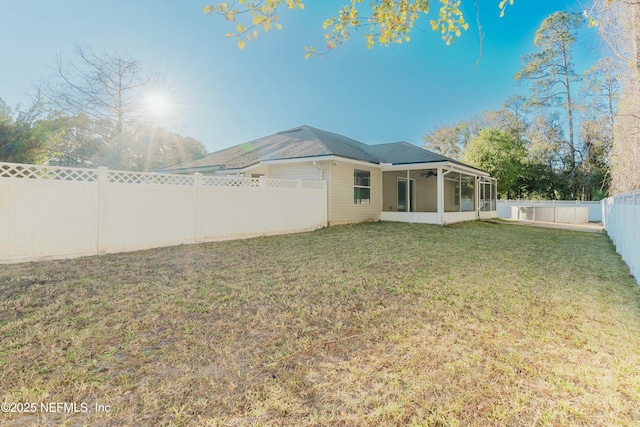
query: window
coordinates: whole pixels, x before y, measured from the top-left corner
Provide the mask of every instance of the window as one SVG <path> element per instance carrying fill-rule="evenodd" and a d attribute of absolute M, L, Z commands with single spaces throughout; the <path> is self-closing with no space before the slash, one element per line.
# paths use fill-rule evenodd
<path fill-rule="evenodd" d="M 354 172 L 354 204 L 363 205 L 369 205 L 370 203 L 371 188 L 370 179 L 370 172 L 356 169 Z"/>

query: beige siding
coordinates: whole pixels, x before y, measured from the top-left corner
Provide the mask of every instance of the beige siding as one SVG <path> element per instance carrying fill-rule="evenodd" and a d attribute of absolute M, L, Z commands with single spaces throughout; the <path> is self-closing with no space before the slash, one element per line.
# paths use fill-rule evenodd
<path fill-rule="evenodd" d="M 410 179 L 414 179 L 415 193 L 412 203 L 415 203 L 414 211 L 419 212 L 437 212 L 437 180 L 435 176 L 426 178 L 421 175 L 427 170 L 410 171 Z M 397 200 L 397 182 L 398 178 L 406 178 L 408 172 L 404 171 L 383 172 L 383 211 L 394 212 L 398 211 Z"/>
<path fill-rule="evenodd" d="M 406 171 L 394 171 L 390 172 L 383 172 L 383 211 L 395 212 L 398 210 L 397 197 L 397 179 L 400 177 L 406 177 Z"/>
<path fill-rule="evenodd" d="M 321 175 L 320 170 L 313 165 L 312 162 L 305 162 L 305 163 L 277 165 L 271 165 L 269 178 L 276 179 L 289 179 L 291 180 L 300 179 L 308 181 L 321 181 Z"/>
<path fill-rule="evenodd" d="M 269 166 L 267 165 L 261 165 L 257 167 L 247 170 L 244 174 L 246 178 L 251 178 L 253 174 L 254 175 L 263 175 L 267 177 L 268 178 L 270 178 L 269 172 Z"/>
<path fill-rule="evenodd" d="M 421 175 L 427 171 L 419 170 L 421 171 L 411 171 L 410 176 L 411 178 L 415 179 L 416 195 L 415 194 L 416 212 L 437 212 L 437 179 L 435 175 L 428 178 Z"/>
<path fill-rule="evenodd" d="M 378 168 L 349 163 L 342 161 L 337 165 L 332 165 L 330 171 L 331 179 L 329 185 L 329 220 L 331 225 L 379 220 L 382 206 L 382 173 Z M 369 171 L 371 174 L 371 203 L 368 205 L 356 205 L 354 202 L 354 169 Z"/>

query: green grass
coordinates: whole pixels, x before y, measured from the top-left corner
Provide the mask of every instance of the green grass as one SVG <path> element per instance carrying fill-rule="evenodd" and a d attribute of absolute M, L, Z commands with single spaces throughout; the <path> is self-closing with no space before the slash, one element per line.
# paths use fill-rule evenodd
<path fill-rule="evenodd" d="M 178 247 L 71 260 L 0 266 L 0 402 L 84 402 L 111 406 L 109 413 L 68 413 L 0 414 L 0 423 L 52 425 L 373 426 L 502 426 L 632 426 L 640 424 L 640 290 L 605 235 L 475 222 L 445 227 L 386 223 L 334 227 L 308 233 Z"/>

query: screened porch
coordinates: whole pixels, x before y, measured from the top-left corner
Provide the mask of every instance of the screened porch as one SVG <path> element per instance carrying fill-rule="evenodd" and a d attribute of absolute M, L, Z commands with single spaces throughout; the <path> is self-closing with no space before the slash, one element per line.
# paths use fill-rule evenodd
<path fill-rule="evenodd" d="M 443 224 L 475 219 L 496 217 L 496 180 L 484 172 L 469 168 L 456 166 L 408 169 L 394 167 L 382 171 L 382 220 L 393 221 Z"/>

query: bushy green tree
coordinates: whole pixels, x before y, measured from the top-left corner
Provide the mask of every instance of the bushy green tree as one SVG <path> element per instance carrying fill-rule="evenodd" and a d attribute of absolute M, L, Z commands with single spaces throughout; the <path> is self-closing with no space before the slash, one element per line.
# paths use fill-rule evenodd
<path fill-rule="evenodd" d="M 509 199 L 521 196 L 526 171 L 527 157 L 527 151 L 523 142 L 513 137 L 506 132 L 495 129 L 482 129 L 476 138 L 470 141 L 464 152 L 463 161 L 486 171 L 498 180 L 498 193 L 500 197 Z"/>
<path fill-rule="evenodd" d="M 48 158 L 51 146 L 59 138 L 61 131 L 60 127 L 43 112 L 41 103 L 37 101 L 28 109 L 14 111 L 0 98 L 0 161 L 19 163 L 44 163 Z"/>

